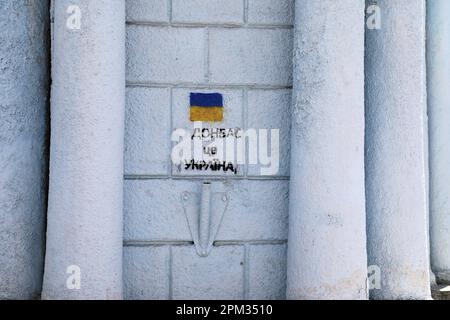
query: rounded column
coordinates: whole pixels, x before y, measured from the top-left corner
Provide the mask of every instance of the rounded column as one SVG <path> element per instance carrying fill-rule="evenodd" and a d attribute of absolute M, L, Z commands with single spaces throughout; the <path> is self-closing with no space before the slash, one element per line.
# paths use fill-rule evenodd
<path fill-rule="evenodd" d="M 49 1 L 4 0 L 0 2 L 0 219 L 0 299 L 31 299 L 38 298 L 41 291 L 45 243 L 44 239 L 48 165 L 48 132 L 50 69 L 49 43 L 50 33 Z"/>
<path fill-rule="evenodd" d="M 435 273 L 438 282 L 450 284 L 450 176 L 450 83 L 450 22 L 448 18 L 450 11 L 450 1 L 444 0 L 427 1 L 427 20 L 428 96 L 428 105 L 430 149 L 430 225 L 431 247 L 431 259 L 432 269 Z"/>
<path fill-rule="evenodd" d="M 380 29 L 366 30 L 366 185 L 368 248 L 368 264 L 378 266 L 380 271 L 380 288 L 371 290 L 370 297 L 376 299 L 430 299 L 429 245 L 428 240 L 427 175 L 426 87 L 425 56 L 425 1 L 391 0 L 377 0 L 382 17 Z"/>
<path fill-rule="evenodd" d="M 54 4 L 54 11 L 52 72 L 53 80 L 51 102 L 51 126 L 50 174 L 47 243 L 43 295 L 44 299 L 122 299 L 122 226 L 123 158 L 125 88 L 125 0 L 81 0 L 77 1 L 57 0 Z"/>
<path fill-rule="evenodd" d="M 367 267 L 364 187 L 364 0 L 302 0 L 296 1 L 294 41 L 294 85 L 291 140 L 291 162 L 287 284 L 287 298 L 292 299 L 367 299 Z"/>

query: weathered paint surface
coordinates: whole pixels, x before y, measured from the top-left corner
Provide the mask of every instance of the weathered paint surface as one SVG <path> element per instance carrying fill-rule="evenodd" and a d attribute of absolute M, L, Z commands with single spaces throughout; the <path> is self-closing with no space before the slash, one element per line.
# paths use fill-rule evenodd
<path fill-rule="evenodd" d="M 80 10 L 68 9 L 73 3 L 68 0 L 56 0 L 54 6 L 52 76 L 53 80 L 51 103 L 52 122 L 50 160 L 50 174 L 47 243 L 43 295 L 44 299 L 120 299 L 122 295 L 122 227 L 123 159 L 125 88 L 125 1 L 93 0 L 76 1 Z M 67 268 L 73 265 L 80 268 L 80 289 L 65 285 L 68 278 Z M 68 19 L 77 11 L 81 19 L 80 23 Z"/>
<path fill-rule="evenodd" d="M 429 263 L 427 207 L 427 141 L 425 71 L 425 0 L 378 0 L 382 16 L 381 30 L 366 30 L 366 59 L 364 67 L 364 0 L 297 0 L 294 20 L 294 0 L 229 0 L 225 7 L 222 0 L 77 0 L 54 0 L 51 163 L 46 264 L 43 299 L 121 299 L 123 265 L 123 296 L 132 299 L 281 299 L 286 298 L 323 299 L 367 299 L 366 274 L 366 240 L 370 264 L 381 267 L 381 289 L 370 291 L 373 299 L 429 299 Z M 47 165 L 46 144 L 49 72 L 48 57 L 48 1 L 0 1 L 0 252 L 0 298 L 38 298 L 42 282 Z M 259 176 L 259 166 L 241 166 L 235 176 L 208 175 L 213 190 L 227 193 L 230 202 L 208 257 L 198 257 L 179 197 L 184 191 L 200 192 L 204 173 L 177 172 L 170 162 L 170 132 L 176 128 L 189 128 L 189 92 L 221 92 L 224 96 L 224 128 L 280 128 L 280 170 L 276 176 Z M 429 71 L 432 263 L 439 280 L 449 280 L 450 246 L 448 235 L 450 220 L 447 206 L 450 154 L 446 146 L 450 132 L 449 94 L 449 24 L 446 14 L 450 9 L 448 0 L 430 0 L 429 5 Z M 70 266 L 80 267 L 80 289 L 71 289 L 67 271 Z M 364 132 L 364 68 L 366 72 L 366 128 Z M 125 72 L 127 79 L 125 150 L 124 142 Z M 292 143 L 292 160 L 289 169 L 290 139 Z M 128 25 L 125 40 L 125 2 Z M 364 149 L 366 158 L 366 176 L 364 185 Z M 125 151 L 125 183 L 122 157 Z M 294 69 L 291 55 L 295 53 Z M 292 137 L 289 126 L 292 117 Z"/>
<path fill-rule="evenodd" d="M 6 0 L 0 2 L 0 217 L 0 299 L 29 299 L 39 297 L 41 288 L 43 267 L 45 218 L 47 174 L 47 128 L 49 85 L 49 1 Z"/>
<path fill-rule="evenodd" d="M 127 0 L 127 86 L 124 203 L 124 272 L 125 298 L 148 299 L 192 298 L 215 299 L 225 298 L 232 299 L 241 298 L 284 299 L 286 290 L 286 249 L 288 214 L 289 132 L 292 74 L 292 32 L 293 0 L 259 0 L 255 1 L 233 0 Z M 223 95 L 223 122 L 208 124 L 204 122 L 204 127 L 227 128 L 280 128 L 280 169 L 275 176 L 260 176 L 260 165 L 240 165 L 236 174 L 187 170 L 179 172 L 171 163 L 169 157 L 171 148 L 170 137 L 172 130 L 179 128 L 193 130 L 193 123 L 189 120 L 190 92 L 197 93 L 219 93 Z M 203 179 L 210 179 L 212 192 L 226 192 L 230 198 L 216 237 L 215 245 L 207 257 L 200 257 L 191 242 L 192 238 L 183 209 L 180 195 L 184 192 L 200 193 Z"/>
<path fill-rule="evenodd" d="M 428 103 L 430 154 L 430 224 L 431 246 L 431 264 L 438 281 L 450 282 L 450 203 L 449 199 L 450 191 L 450 149 L 449 144 L 450 128 L 450 21 L 447 16 L 450 11 L 450 2 L 445 0 L 427 1 L 427 46 Z"/>
<path fill-rule="evenodd" d="M 395 1 L 383 0 L 377 2 L 382 11 L 382 25 L 380 30 L 366 30 L 366 186 L 368 245 L 369 264 L 379 266 L 381 270 L 381 290 L 371 290 L 371 298 L 382 299 L 426 299 L 430 297 L 429 253 L 428 244 L 426 184 L 426 124 L 425 45 L 425 1 L 415 1 L 401 0 Z"/>
<path fill-rule="evenodd" d="M 296 2 L 295 29 L 294 87 L 291 138 L 291 178 L 289 200 L 289 226 L 287 280 L 287 297 L 291 299 L 367 299 L 366 281 L 367 275 L 364 186 L 364 17 L 364 1 L 305 0 Z"/>

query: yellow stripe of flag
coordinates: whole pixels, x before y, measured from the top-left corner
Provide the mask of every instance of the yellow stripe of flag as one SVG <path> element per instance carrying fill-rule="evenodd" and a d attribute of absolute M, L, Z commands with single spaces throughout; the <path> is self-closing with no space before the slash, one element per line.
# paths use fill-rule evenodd
<path fill-rule="evenodd" d="M 207 107 L 191 106 L 190 109 L 190 121 L 222 121 L 223 119 L 223 107 Z"/>

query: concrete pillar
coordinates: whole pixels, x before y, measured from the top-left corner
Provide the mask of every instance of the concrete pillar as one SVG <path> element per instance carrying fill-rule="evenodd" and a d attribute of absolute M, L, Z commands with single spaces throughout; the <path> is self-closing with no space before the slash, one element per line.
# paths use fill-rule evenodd
<path fill-rule="evenodd" d="M 366 30 L 366 158 L 366 197 L 369 265 L 379 266 L 381 273 L 381 289 L 371 290 L 370 297 L 377 299 L 430 299 L 429 251 L 427 222 L 426 179 L 426 99 L 425 46 L 425 0 L 381 0 L 376 1 L 381 11 L 381 30 Z"/>
<path fill-rule="evenodd" d="M 52 85 L 50 175 L 47 243 L 43 295 L 44 299 L 122 299 L 122 219 L 123 151 L 125 91 L 125 9 L 124 0 L 82 0 L 76 1 L 56 0 L 54 6 L 53 47 L 52 69 L 53 81 Z"/>
<path fill-rule="evenodd" d="M 302 0 L 296 2 L 295 14 L 294 93 L 292 119 L 290 196 L 287 281 L 287 298 L 292 299 L 365 299 L 367 295 L 366 283 L 367 271 L 364 184 L 364 0 Z"/>
<path fill-rule="evenodd" d="M 0 2 L 0 299 L 30 299 L 39 297 L 42 283 L 44 252 L 45 209 L 46 205 L 48 163 L 47 158 L 47 143 L 49 96 L 49 1 L 4 0 Z"/>
<path fill-rule="evenodd" d="M 450 11 L 450 0 L 432 0 L 427 3 L 427 24 L 428 92 L 428 103 L 430 150 L 430 212 L 431 246 L 431 260 L 432 268 L 436 275 L 438 282 L 450 283 L 450 139 L 450 22 L 448 18 Z"/>

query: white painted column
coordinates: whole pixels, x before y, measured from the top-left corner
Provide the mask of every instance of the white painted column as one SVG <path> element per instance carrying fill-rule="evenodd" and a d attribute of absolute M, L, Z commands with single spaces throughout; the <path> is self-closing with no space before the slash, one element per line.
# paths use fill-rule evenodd
<path fill-rule="evenodd" d="M 44 240 L 48 161 L 47 157 L 48 149 L 47 144 L 50 74 L 49 53 L 49 3 L 44 1 L 6 0 L 0 2 L 0 299 L 29 299 L 38 298 L 41 290 L 45 244 Z"/>
<path fill-rule="evenodd" d="M 381 270 L 381 289 L 371 290 L 370 297 L 377 299 L 430 299 L 429 251 L 427 223 L 426 174 L 426 93 L 425 52 L 425 0 L 381 0 L 376 1 L 381 11 L 381 30 L 366 30 L 366 186 L 368 245 L 368 260 L 370 265 L 378 265 Z"/>
<path fill-rule="evenodd" d="M 125 6 L 123 0 L 82 0 L 76 1 L 56 0 L 54 8 L 52 75 L 54 80 L 52 85 L 50 179 L 47 242 L 43 295 L 44 299 L 122 299 L 122 209 L 125 84 Z"/>
<path fill-rule="evenodd" d="M 427 2 L 427 25 L 428 89 L 428 103 L 430 150 L 430 222 L 431 244 L 431 260 L 432 268 L 436 275 L 437 281 L 450 283 L 450 22 L 449 18 L 450 10 L 450 0 L 433 0 Z"/>
<path fill-rule="evenodd" d="M 294 93 L 292 120 L 290 198 L 287 277 L 287 298 L 292 299 L 367 299 L 366 284 L 367 272 L 364 184 L 364 0 L 301 0 L 296 2 L 295 22 Z"/>

